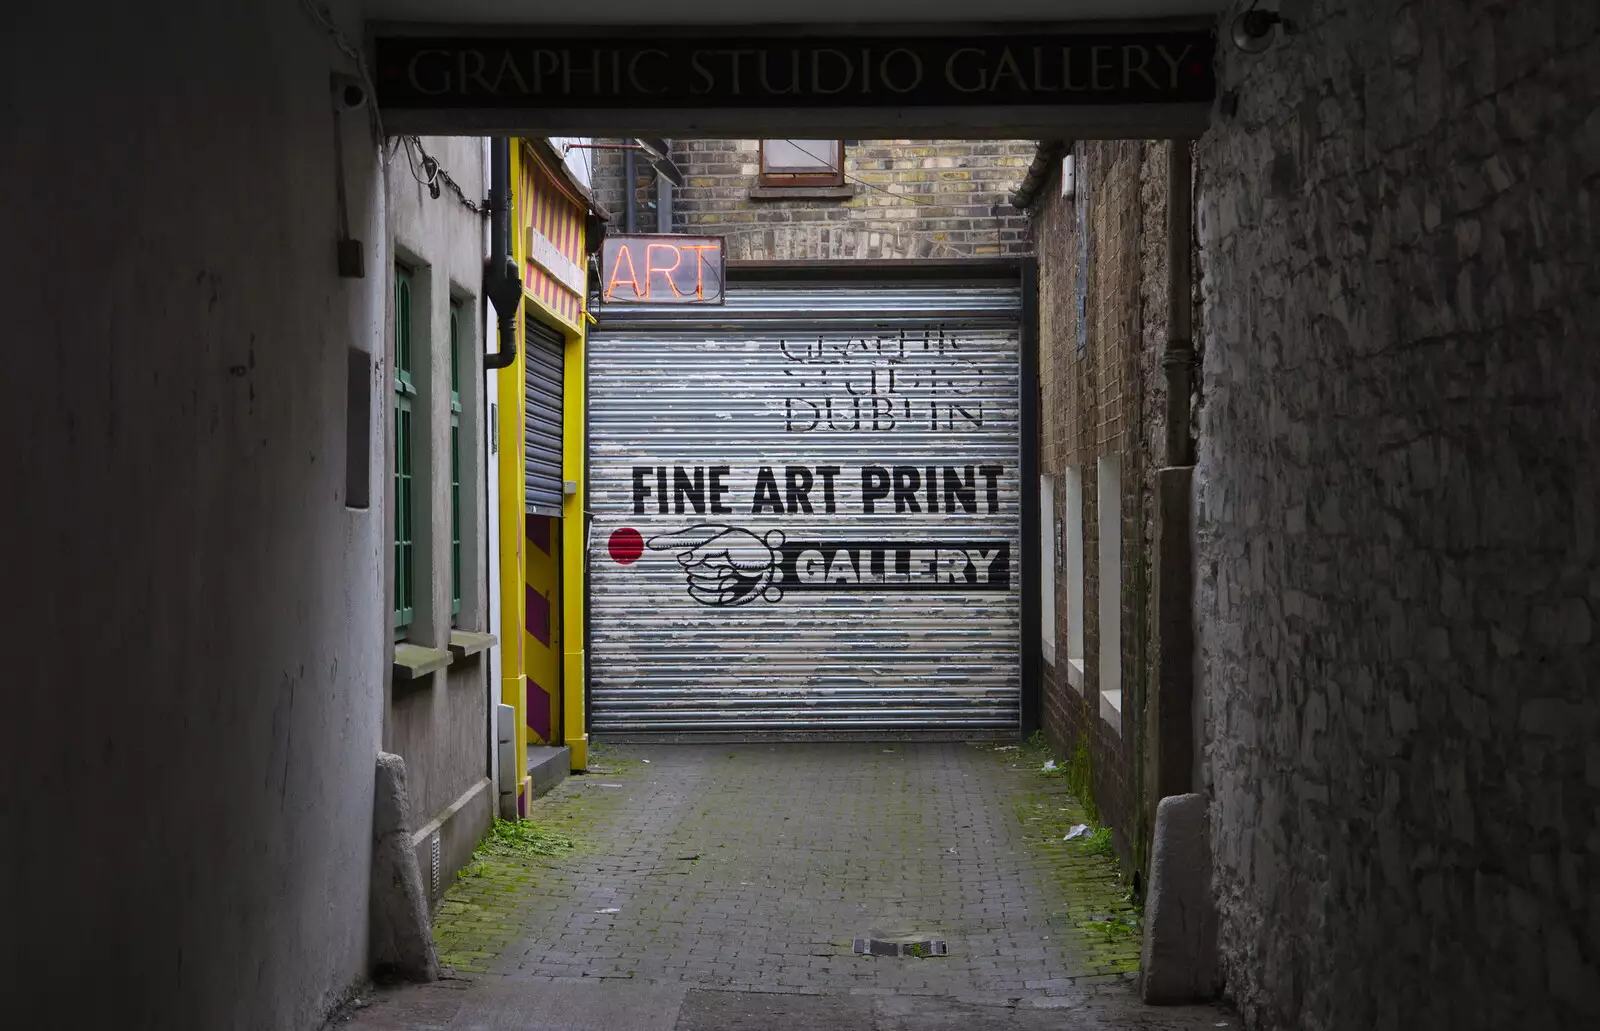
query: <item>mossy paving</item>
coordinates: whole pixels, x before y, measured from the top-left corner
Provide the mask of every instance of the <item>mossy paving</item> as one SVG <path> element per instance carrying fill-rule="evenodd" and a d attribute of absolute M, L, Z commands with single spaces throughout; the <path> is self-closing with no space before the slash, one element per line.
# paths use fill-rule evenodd
<path fill-rule="evenodd" d="M 460 973 L 486 973 L 522 931 L 530 911 L 542 900 L 538 887 L 542 873 L 568 865 L 567 855 L 479 855 L 447 890 L 433 923 L 433 935 L 441 964 Z M 581 854 L 585 848 L 584 832 L 619 808 L 622 799 L 615 791 L 587 789 L 586 779 L 570 778 L 531 804 L 527 819 L 542 828 L 563 835 L 572 841 L 571 852 Z M 639 760 L 597 746 L 591 750 L 591 768 L 585 777 L 613 781 L 630 776 L 644 767 Z"/>
<path fill-rule="evenodd" d="M 1055 761 L 1048 748 L 1037 744 L 988 747 L 998 759 L 1026 779 L 1013 804 L 1016 816 L 1023 829 L 1026 848 L 1047 859 L 1057 896 L 1051 900 L 1050 917 L 1072 926 L 1095 968 L 1129 973 L 1138 969 L 1142 939 L 1142 911 L 1134 900 L 1115 857 L 1106 844 L 1106 832 L 1064 840 L 1073 826 L 1094 824 L 1084 805 L 1066 788 L 1066 771 L 1058 764 L 1047 770 L 1046 763 Z"/>
<path fill-rule="evenodd" d="M 570 779 L 532 807 L 529 817 L 546 831 L 575 838 L 576 848 L 561 856 L 484 856 L 448 894 L 434 925 L 442 962 L 460 971 L 547 980 L 622 978 L 761 991 L 891 991 L 1001 1001 L 1078 992 L 1122 982 L 1137 963 L 1136 911 L 1123 892 L 1114 861 L 1091 845 L 1061 840 L 1072 823 L 1087 822 L 1061 777 L 1039 773 L 1046 754 L 1025 746 L 1002 751 L 990 744 L 643 746 L 599 752 L 589 776 Z M 876 958 L 853 955 L 853 935 L 948 939 L 948 956 Z"/>

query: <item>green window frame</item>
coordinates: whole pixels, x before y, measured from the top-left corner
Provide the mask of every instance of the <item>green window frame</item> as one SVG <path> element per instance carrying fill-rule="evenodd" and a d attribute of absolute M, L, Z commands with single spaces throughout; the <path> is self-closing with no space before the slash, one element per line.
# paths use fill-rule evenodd
<path fill-rule="evenodd" d="M 394 503 L 395 507 L 393 572 L 394 592 L 393 622 L 396 640 L 403 640 L 407 636 L 414 617 L 416 589 L 415 572 L 414 463 L 414 403 L 417 391 L 413 377 L 413 307 L 412 270 L 397 264 L 395 268 L 394 479 Z"/>
<path fill-rule="evenodd" d="M 461 379 L 460 360 L 462 351 L 461 338 L 464 324 L 463 307 L 459 300 L 452 299 L 449 312 L 450 406 L 450 437 L 451 489 L 450 500 L 451 522 L 451 606 L 452 626 L 456 621 L 462 606 L 463 583 L 461 441 Z"/>

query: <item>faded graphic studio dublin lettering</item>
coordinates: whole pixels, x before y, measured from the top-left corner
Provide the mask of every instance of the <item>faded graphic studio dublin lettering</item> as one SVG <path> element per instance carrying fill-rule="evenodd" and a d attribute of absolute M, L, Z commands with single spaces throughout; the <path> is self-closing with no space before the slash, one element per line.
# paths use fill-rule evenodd
<path fill-rule="evenodd" d="M 889 590 L 1005 591 L 1010 585 L 1010 547 L 1007 541 L 930 541 L 790 540 L 782 530 L 771 530 L 762 535 L 746 528 L 715 524 L 697 524 L 649 539 L 650 550 L 674 552 L 686 575 L 689 595 L 698 603 L 714 607 L 742 606 L 759 599 L 774 603 L 792 591 Z M 616 533 L 634 533 L 629 527 Z"/>
<path fill-rule="evenodd" d="M 951 432 L 983 429 L 984 420 L 982 367 L 961 355 L 962 343 L 942 326 L 917 333 L 831 340 L 821 337 L 806 343 L 779 340 L 779 349 L 786 361 L 781 371 L 791 392 L 784 402 L 784 429 L 789 432 L 929 430 Z"/>

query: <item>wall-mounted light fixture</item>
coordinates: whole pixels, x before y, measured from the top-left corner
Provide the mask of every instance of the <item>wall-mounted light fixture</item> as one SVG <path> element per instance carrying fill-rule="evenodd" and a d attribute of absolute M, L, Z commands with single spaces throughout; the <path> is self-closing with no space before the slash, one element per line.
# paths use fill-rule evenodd
<path fill-rule="evenodd" d="M 1250 6 L 1235 16 L 1231 22 L 1229 36 L 1234 47 L 1241 52 L 1254 55 L 1263 53 L 1270 49 L 1278 42 L 1280 37 L 1296 31 L 1296 20 L 1294 15 L 1299 6 L 1292 0 L 1287 0 L 1275 10 L 1262 9 L 1258 7 L 1259 0 L 1251 0 Z"/>
<path fill-rule="evenodd" d="M 1259 54 L 1268 50 L 1275 42 L 1281 19 L 1278 13 L 1251 9 L 1240 14 L 1233 21 L 1230 35 L 1234 47 L 1245 54 Z"/>

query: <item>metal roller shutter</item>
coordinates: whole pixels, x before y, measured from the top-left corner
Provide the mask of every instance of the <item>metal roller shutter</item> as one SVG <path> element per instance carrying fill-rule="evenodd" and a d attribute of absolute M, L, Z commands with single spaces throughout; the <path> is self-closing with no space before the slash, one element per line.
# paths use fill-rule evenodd
<path fill-rule="evenodd" d="M 725 308 L 639 308 L 608 312 L 590 339 L 591 504 L 593 508 L 591 710 L 594 731 L 678 734 L 845 736 L 853 734 L 1015 732 L 1020 721 L 1020 291 L 1015 287 L 929 284 L 730 286 Z"/>
<path fill-rule="evenodd" d="M 532 318 L 526 318 L 526 337 L 524 434 L 525 438 L 526 510 L 549 516 L 560 516 L 563 497 L 562 456 L 562 400 L 565 339 L 559 332 Z"/>

